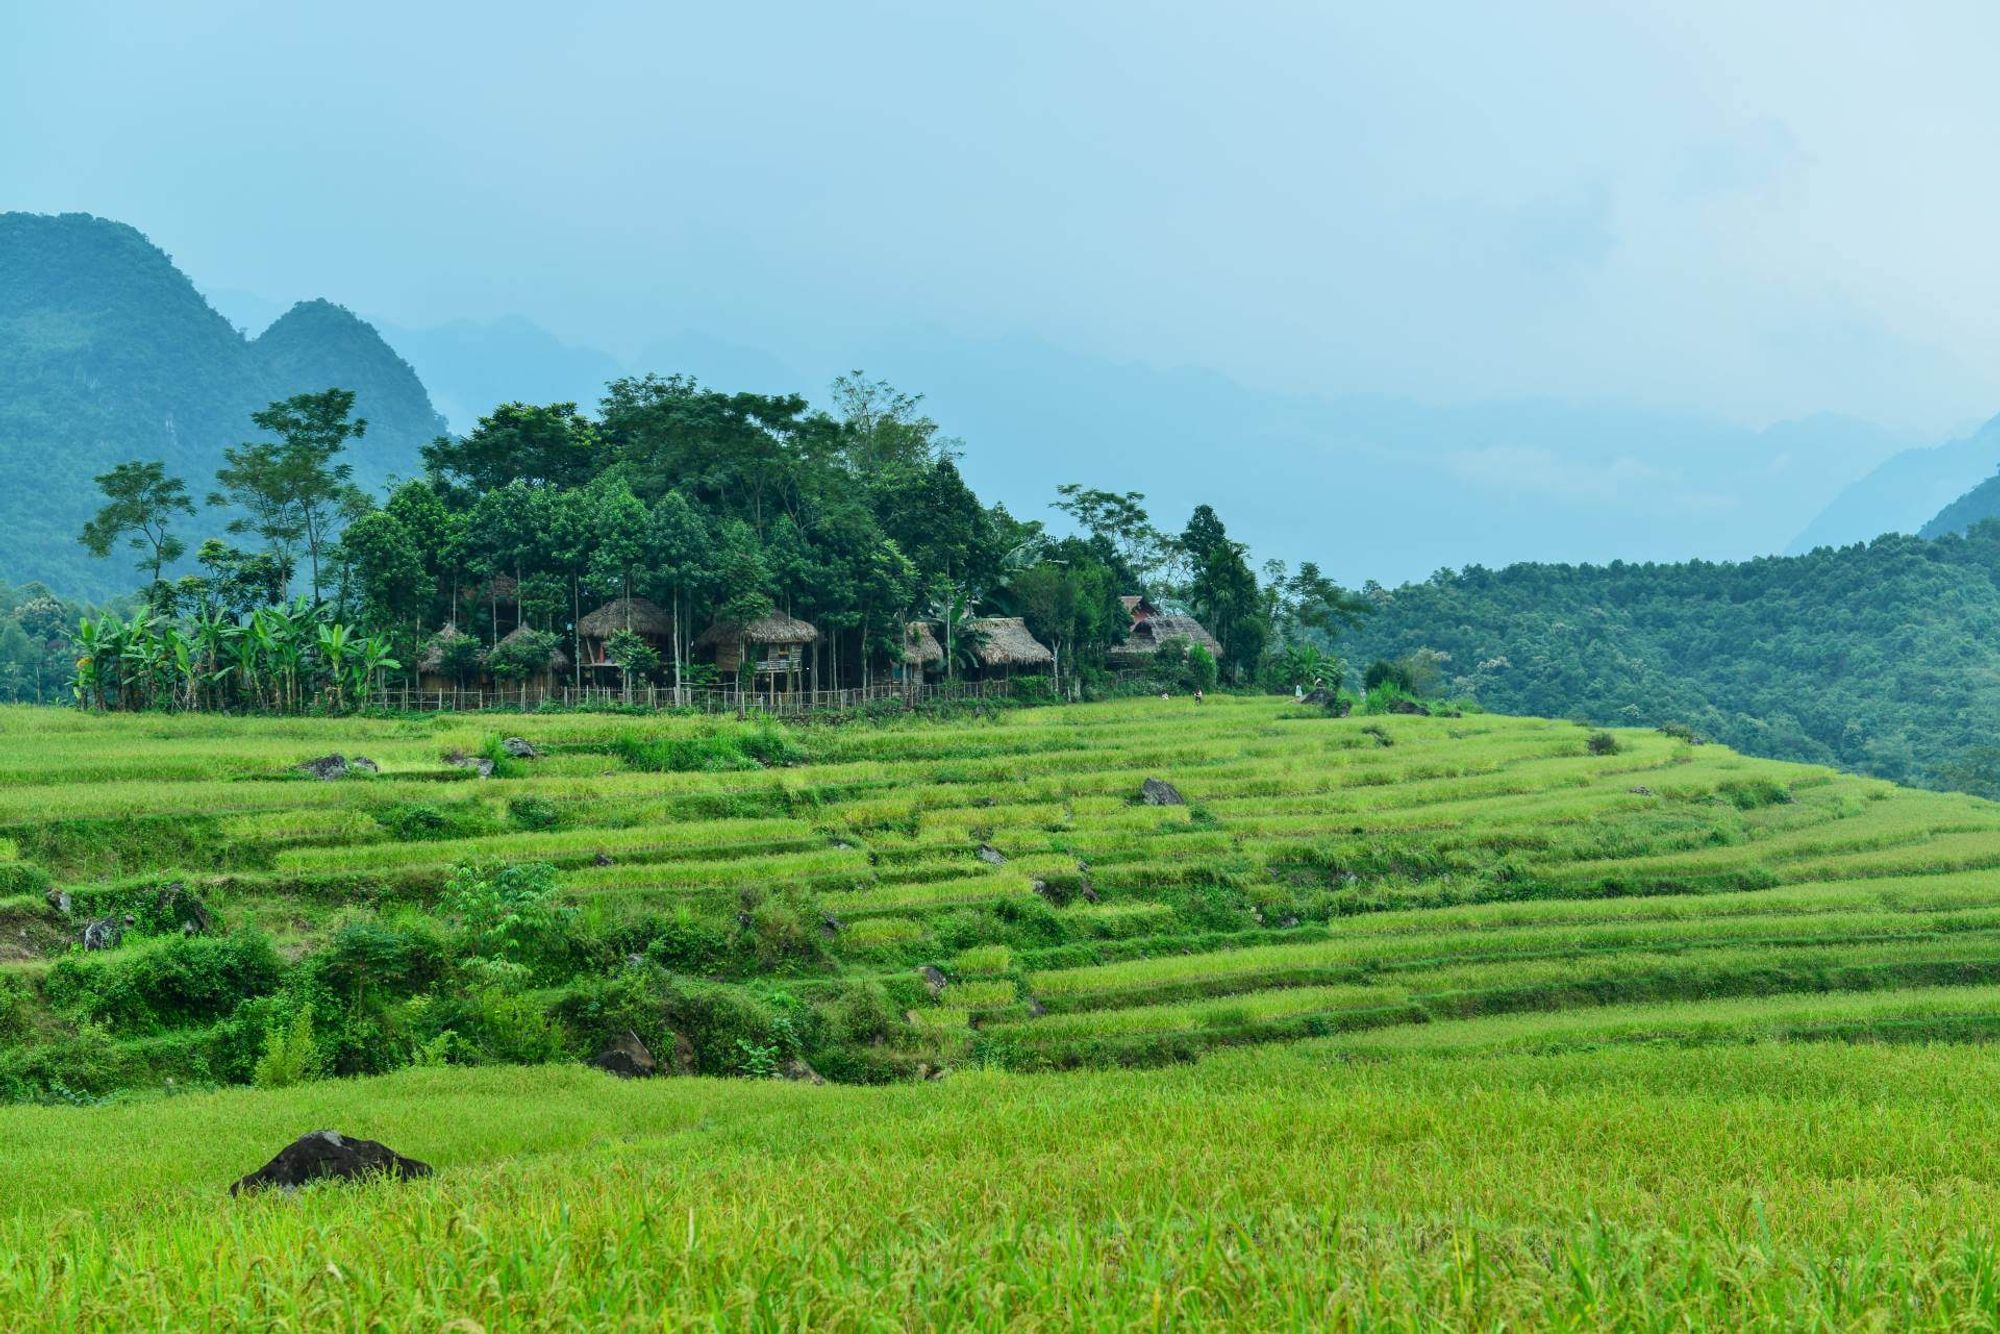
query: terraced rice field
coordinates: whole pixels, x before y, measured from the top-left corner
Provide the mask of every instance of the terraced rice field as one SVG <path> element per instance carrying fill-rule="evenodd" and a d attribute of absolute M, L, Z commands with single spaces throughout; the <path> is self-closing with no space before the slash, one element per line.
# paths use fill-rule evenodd
<path fill-rule="evenodd" d="M 712 732 L 709 721 L 557 715 L 507 720 L 544 753 L 479 778 L 446 758 L 495 746 L 478 722 L 98 718 L 21 710 L 0 714 L 0 875 L 0 970 L 31 983 L 66 948 L 77 918 L 173 879 L 189 883 L 231 928 L 269 931 L 289 957 L 311 952 L 335 923 L 429 905 L 455 865 L 501 861 L 552 864 L 567 897 L 601 927 L 682 917 L 733 929 L 748 905 L 779 896 L 818 928 L 811 954 L 725 974 L 742 984 L 815 998 L 857 981 L 881 983 L 902 1018 L 886 1047 L 927 1064 L 1044 1068 L 1179 1060 L 1213 1047 L 1367 1031 L 1373 1044 L 1438 1045 L 1445 1029 L 1504 1014 L 1512 1042 L 1548 1015 L 1553 1035 L 1574 1034 L 1574 1013 L 1618 1005 L 1821 997 L 1832 1023 L 1868 1025 L 1857 992 L 1882 997 L 1897 1034 L 1964 1029 L 2000 976 L 2000 808 L 1634 731 L 1619 733 L 1616 753 L 1592 754 L 1578 725 L 1487 716 L 1329 720 L 1276 700 L 1225 698 L 1013 712 L 965 722 L 823 727 L 799 733 L 791 764 L 716 772 L 635 771 L 629 743 Z M 327 783 L 297 778 L 292 766 L 329 749 L 372 757 L 380 775 Z M 1945 996 L 1966 986 L 1966 1011 L 1897 1009 L 1903 991 Z M 1148 806 L 1136 797 L 1149 776 L 1177 784 L 1187 805 Z M 69 919 L 47 907 L 51 887 L 71 895 Z"/>

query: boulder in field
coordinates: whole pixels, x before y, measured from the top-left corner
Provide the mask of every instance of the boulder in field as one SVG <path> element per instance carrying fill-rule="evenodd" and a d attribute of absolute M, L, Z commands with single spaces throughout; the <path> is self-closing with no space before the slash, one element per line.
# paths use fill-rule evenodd
<path fill-rule="evenodd" d="M 333 1130 L 318 1130 L 299 1137 L 258 1170 L 239 1179 L 229 1188 L 232 1195 L 268 1188 L 291 1191 L 316 1181 L 351 1180 L 380 1175 L 403 1181 L 430 1176 L 434 1169 L 428 1164 L 402 1156 L 379 1142 L 346 1137 Z"/>
<path fill-rule="evenodd" d="M 357 755 L 348 760 L 348 767 L 350 771 L 373 775 L 379 773 L 379 765 L 369 757 Z"/>
<path fill-rule="evenodd" d="M 1005 864 L 1007 860 L 1004 854 L 990 844 L 983 844 L 978 847 L 976 854 L 980 860 L 994 866 L 1000 866 Z"/>
<path fill-rule="evenodd" d="M 346 758 L 336 752 L 297 765 L 297 771 L 303 775 L 321 781 L 330 781 L 346 777 L 349 767 Z"/>
<path fill-rule="evenodd" d="M 1431 710 L 1423 704 L 1416 701 L 1398 698 L 1391 701 L 1388 706 L 1388 711 L 1393 714 L 1420 716 L 1431 716 Z"/>
<path fill-rule="evenodd" d="M 123 937 L 123 922 L 115 916 L 105 916 L 87 922 L 81 934 L 81 944 L 86 951 L 106 950 L 117 947 Z"/>
<path fill-rule="evenodd" d="M 931 995 L 935 997 L 943 992 L 948 984 L 948 980 L 941 970 L 932 965 L 925 964 L 918 971 Z"/>
<path fill-rule="evenodd" d="M 590 1063 L 597 1068 L 619 1077 L 628 1079 L 653 1077 L 657 1072 L 657 1065 L 650 1051 L 634 1031 L 628 1029 L 623 1035 L 598 1054 Z"/>
<path fill-rule="evenodd" d="M 539 758 L 540 754 L 537 748 L 524 738 L 513 736 L 502 739 L 501 745 L 505 754 L 514 759 L 530 759 Z"/>
<path fill-rule="evenodd" d="M 1161 779 L 1147 778 L 1141 786 L 1140 798 L 1143 804 L 1154 806 L 1172 806 L 1187 805 L 1186 800 L 1174 785 Z"/>
<path fill-rule="evenodd" d="M 780 1077 L 786 1080 L 821 1085 L 827 1081 L 802 1059 L 795 1057 L 783 1065 L 778 1072 Z"/>

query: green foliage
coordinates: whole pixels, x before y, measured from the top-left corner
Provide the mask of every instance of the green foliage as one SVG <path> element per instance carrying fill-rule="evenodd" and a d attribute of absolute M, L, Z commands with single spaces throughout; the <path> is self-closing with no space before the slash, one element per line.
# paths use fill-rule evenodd
<path fill-rule="evenodd" d="M 562 902 L 553 867 L 541 861 L 500 865 L 469 865 L 456 868 L 445 888 L 441 906 L 456 920 L 466 951 L 475 958 L 515 966 L 532 974 L 556 967 L 569 955 L 568 928 L 575 910 Z"/>
<path fill-rule="evenodd" d="M 630 734 L 621 735 L 615 743 L 616 754 L 632 769 L 653 772 L 717 772 L 796 764 L 806 759 L 805 749 L 783 728 L 770 722 L 745 725 L 718 724 L 707 730 L 652 737 Z"/>
<path fill-rule="evenodd" d="M 252 1082 L 260 1088 L 285 1088 L 321 1078 L 324 1063 L 316 1045 L 311 1008 L 300 1006 L 287 1023 L 272 1026 L 267 1031 L 264 1049 L 254 1068 Z"/>
<path fill-rule="evenodd" d="M 258 932 L 222 937 L 176 937 L 102 955 L 76 955 L 58 961 L 49 971 L 45 989 L 51 1006 L 84 1020 L 101 1023 L 121 1034 L 138 1034 L 213 1022 L 226 1016 L 244 998 L 267 994 L 277 988 L 284 969 L 269 939 Z"/>

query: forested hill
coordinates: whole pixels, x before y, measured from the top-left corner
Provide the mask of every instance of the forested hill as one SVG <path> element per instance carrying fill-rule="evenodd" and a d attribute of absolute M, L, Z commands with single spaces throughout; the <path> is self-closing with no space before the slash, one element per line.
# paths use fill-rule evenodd
<path fill-rule="evenodd" d="M 1989 519 L 2000 518 L 2000 474 L 1984 480 L 1938 512 L 1922 529 L 1920 536 L 1935 537 L 1964 532 L 1974 525 Z"/>
<path fill-rule="evenodd" d="M 124 563 L 94 561 L 77 542 L 79 529 L 101 501 L 92 478 L 120 461 L 160 459 L 199 496 L 210 484 L 225 447 L 247 439 L 249 413 L 280 397 L 337 386 L 358 391 L 357 414 L 370 420 L 369 432 L 349 449 L 357 480 L 370 485 L 393 471 L 415 471 L 418 447 L 444 429 L 415 373 L 362 320 L 325 301 L 301 303 L 257 339 L 247 339 L 214 310 L 165 254 L 130 226 L 90 216 L 0 213 L 0 580 L 42 580 L 65 594 L 101 596 L 130 584 Z"/>
<path fill-rule="evenodd" d="M 1931 541 L 1893 534 L 1863 545 L 1741 563 L 1518 565 L 1497 572 L 1476 567 L 1377 595 L 1383 605 L 1342 647 L 1354 662 L 1427 648 L 1447 653 L 1447 681 L 1494 710 L 1621 723 L 1685 722 L 1706 736 L 1756 754 L 1834 764 L 1898 780 L 2000 795 L 2000 523 L 1988 522 L 1963 535 Z"/>

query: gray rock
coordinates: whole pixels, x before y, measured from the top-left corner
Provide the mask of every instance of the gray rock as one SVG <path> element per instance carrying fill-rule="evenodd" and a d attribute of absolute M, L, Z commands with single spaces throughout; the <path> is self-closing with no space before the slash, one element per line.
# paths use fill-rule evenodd
<path fill-rule="evenodd" d="M 1431 716 L 1431 710 L 1425 705 L 1415 701 L 1404 699 L 1395 699 L 1388 704 L 1388 711 L 1393 714 L 1420 716 Z"/>
<path fill-rule="evenodd" d="M 1140 796 L 1143 804 L 1154 806 L 1178 806 L 1187 804 L 1185 799 L 1175 786 L 1163 780 L 1155 778 L 1147 778 L 1142 785 Z"/>
<path fill-rule="evenodd" d="M 114 948 L 122 941 L 123 925 L 118 917 L 107 916 L 88 921 L 81 934 L 81 944 L 87 952 Z"/>
<path fill-rule="evenodd" d="M 801 1058 L 794 1057 L 779 1069 L 779 1077 L 790 1081 L 821 1085 L 827 1081 Z"/>
<path fill-rule="evenodd" d="M 357 755 L 348 760 L 348 767 L 351 771 L 373 775 L 379 773 L 379 765 L 370 758 Z"/>
<path fill-rule="evenodd" d="M 998 849 L 989 844 L 983 844 L 978 847 L 976 855 L 980 860 L 994 866 L 1000 866 L 1006 864 L 1007 858 Z"/>
<path fill-rule="evenodd" d="M 346 777 L 348 770 L 348 763 L 344 756 L 334 753 L 301 763 L 296 770 L 305 776 L 322 781 L 331 781 Z"/>
<path fill-rule="evenodd" d="M 72 901 L 68 891 L 57 888 L 53 888 L 46 892 L 46 899 L 50 906 L 62 916 L 68 917 L 72 910 Z"/>
<path fill-rule="evenodd" d="M 509 757 L 517 759 L 538 759 L 541 753 L 526 739 L 519 737 L 507 737 L 502 740 L 501 744 L 504 751 Z"/>
<path fill-rule="evenodd" d="M 948 987 L 948 980 L 944 974 L 934 966 L 926 964 L 919 968 L 919 972 L 932 996 L 938 996 Z"/>
<path fill-rule="evenodd" d="M 620 1038 L 598 1054 L 589 1064 L 621 1078 L 648 1078 L 657 1074 L 657 1066 L 652 1054 L 635 1032 L 628 1029 Z"/>
<path fill-rule="evenodd" d="M 402 1156 L 376 1141 L 348 1138 L 333 1130 L 319 1130 L 300 1137 L 281 1151 L 262 1168 L 237 1180 L 230 1188 L 231 1196 L 271 1187 L 291 1191 L 317 1180 L 349 1180 L 378 1175 L 406 1181 L 433 1174 L 431 1165 Z"/>

